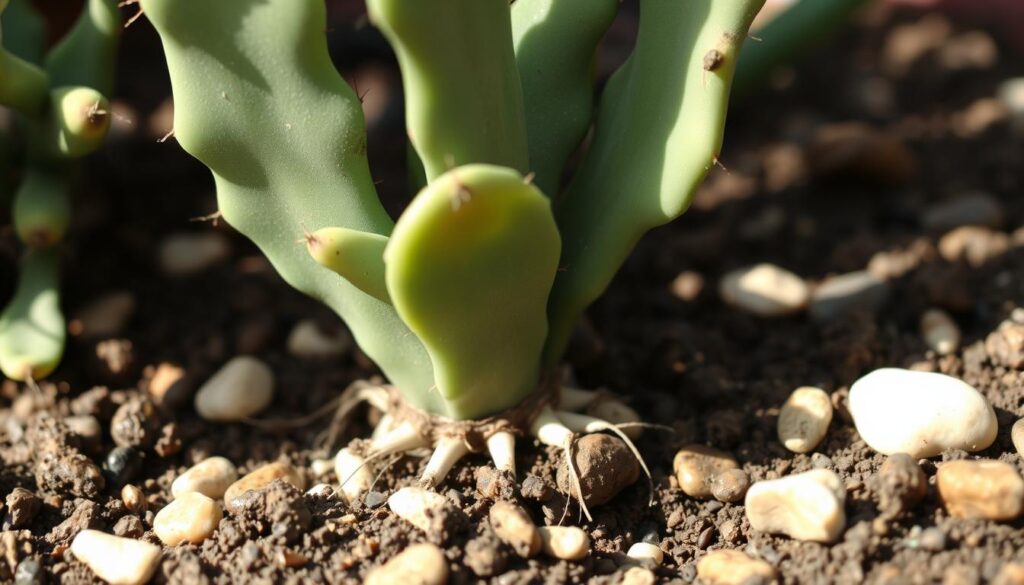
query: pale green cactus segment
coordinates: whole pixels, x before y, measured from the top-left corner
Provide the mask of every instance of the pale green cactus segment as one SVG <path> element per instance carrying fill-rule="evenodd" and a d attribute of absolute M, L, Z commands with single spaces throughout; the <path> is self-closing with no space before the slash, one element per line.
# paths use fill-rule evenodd
<path fill-rule="evenodd" d="M 383 256 L 388 240 L 387 236 L 337 227 L 326 227 L 318 230 L 306 236 L 307 249 L 316 262 L 338 274 L 364 292 L 384 302 L 391 303 L 386 286 Z"/>
<path fill-rule="evenodd" d="M 6 106 L 28 116 L 36 116 L 42 113 L 45 108 L 48 89 L 48 80 L 45 72 L 37 66 L 16 56 L 8 50 L 0 48 L 0 105 Z"/>
<path fill-rule="evenodd" d="M 434 374 L 425 348 L 400 320 L 392 307 L 316 263 L 300 241 L 304 229 L 327 225 L 383 235 L 389 234 L 394 224 L 378 201 L 367 164 L 364 123 L 359 99 L 333 68 L 327 51 L 325 7 L 322 0 L 141 0 L 142 7 L 161 37 L 170 74 L 175 105 L 174 135 L 183 148 L 208 166 L 214 174 L 220 211 L 226 221 L 253 240 L 262 250 L 290 285 L 326 303 L 345 320 L 361 348 L 416 407 L 432 412 L 445 412 L 442 398 L 430 392 Z"/>
<path fill-rule="evenodd" d="M 42 250 L 30 249 L 22 259 L 19 282 L 13 299 L 0 316 L 0 371 L 9 378 L 20 381 L 30 378 L 38 380 L 50 374 L 59 364 L 65 344 L 65 321 L 59 305 L 58 255 L 55 250 Z"/>
<path fill-rule="evenodd" d="M 30 0 L 11 0 L 6 9 L 0 9 L 3 15 L 1 28 L 4 48 L 20 58 L 32 64 L 41 65 L 44 57 L 45 21 L 41 14 L 33 7 Z"/>
<path fill-rule="evenodd" d="M 387 286 L 397 312 L 426 346 L 433 361 L 438 394 L 445 398 L 448 416 L 461 419 L 486 416 L 515 405 L 535 391 L 541 366 L 541 354 L 547 332 L 546 303 L 558 264 L 560 241 L 548 199 L 513 169 L 475 164 L 454 169 L 439 177 L 419 193 L 399 219 L 385 251 Z"/>
<path fill-rule="evenodd" d="M 645 0 L 641 3 L 639 28 L 635 49 L 625 64 L 612 76 L 601 99 L 593 141 L 574 179 L 555 209 L 563 240 L 562 268 L 553 290 L 548 312 L 552 329 L 546 351 L 547 361 L 553 364 L 562 354 L 571 329 L 582 311 L 599 296 L 640 237 L 650 229 L 674 219 L 686 210 L 701 181 L 714 163 L 721 146 L 730 85 L 738 52 L 752 20 L 765 0 Z"/>
<path fill-rule="evenodd" d="M 509 0 L 367 0 L 370 20 L 383 31 L 396 53 L 402 73 L 406 104 L 406 123 L 410 138 L 423 163 L 429 181 L 455 166 L 471 163 L 487 163 L 510 167 L 528 173 L 528 157 L 522 95 L 511 38 Z"/>
<path fill-rule="evenodd" d="M 57 87 L 50 92 L 49 113 L 44 120 L 35 124 L 35 129 L 30 138 L 34 146 L 49 156 L 57 158 L 63 157 L 76 158 L 84 156 L 96 150 L 102 143 L 110 124 L 110 106 L 106 98 L 98 91 L 89 87 Z"/>
<path fill-rule="evenodd" d="M 516 0 L 511 9 L 513 38 L 517 64 L 521 80 L 529 146 L 530 171 L 535 173 L 535 184 L 545 193 L 554 196 L 557 192 L 565 163 L 580 144 L 590 125 L 593 112 L 594 93 L 593 80 L 596 50 L 601 39 L 611 24 L 617 12 L 619 0 Z"/>
<path fill-rule="evenodd" d="M 52 86 L 85 86 L 90 87 L 106 95 L 110 95 L 113 89 L 113 72 L 119 37 L 122 27 L 117 0 L 87 0 L 81 14 L 73 27 L 49 53 L 46 59 L 46 69 L 49 74 Z"/>
<path fill-rule="evenodd" d="M 59 171 L 31 166 L 27 170 L 16 191 L 13 204 L 13 223 L 19 238 L 26 245 L 35 248 L 47 248 L 55 245 L 62 240 L 70 221 L 71 205 L 68 185 Z"/>

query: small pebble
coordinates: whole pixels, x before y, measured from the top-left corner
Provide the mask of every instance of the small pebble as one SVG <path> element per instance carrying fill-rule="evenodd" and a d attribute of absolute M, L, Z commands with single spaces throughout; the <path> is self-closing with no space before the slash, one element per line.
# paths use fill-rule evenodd
<path fill-rule="evenodd" d="M 157 568 L 161 559 L 161 548 L 144 541 L 118 537 L 95 530 L 88 529 L 80 531 L 69 548 L 74 556 L 89 567 L 97 577 L 112 585 L 140 585 L 148 581 Z"/>
<path fill-rule="evenodd" d="M 797 389 L 791 394 L 780 410 L 777 426 L 777 433 L 780 441 L 789 450 L 796 453 L 806 453 L 814 450 L 825 436 L 833 415 L 833 409 L 829 394 L 818 388 L 805 386 Z"/>
<path fill-rule="evenodd" d="M 930 309 L 922 315 L 920 322 L 920 328 L 922 336 L 928 348 L 942 356 L 952 354 L 959 348 L 961 340 L 961 332 L 955 321 L 944 311 L 940 309 Z"/>
<path fill-rule="evenodd" d="M 914 458 L 905 453 L 897 453 L 887 457 L 886 461 L 882 465 L 877 475 L 875 490 L 878 494 L 880 511 L 887 517 L 894 517 L 903 512 L 913 509 L 926 495 L 928 485 L 926 476 Z"/>
<path fill-rule="evenodd" d="M 105 460 L 104 468 L 111 483 L 119 486 L 132 480 L 138 473 L 141 469 L 143 461 L 141 455 L 137 449 L 130 447 L 116 447 L 109 452 Z"/>
<path fill-rule="evenodd" d="M 1001 226 L 1004 220 L 1004 211 L 1000 202 L 991 195 L 981 192 L 977 192 L 964 195 L 951 200 L 938 203 L 925 210 L 922 217 L 922 225 L 931 232 L 943 232 L 958 227 L 968 225 L 990 227 L 994 228 Z"/>
<path fill-rule="evenodd" d="M 43 501 L 31 491 L 21 487 L 16 487 L 5 497 L 6 511 L 3 522 L 3 530 L 19 529 L 27 527 L 39 512 Z"/>
<path fill-rule="evenodd" d="M 697 562 L 697 576 L 707 585 L 744 585 L 748 583 L 765 583 L 776 582 L 776 570 L 767 562 L 749 557 L 745 553 L 735 550 L 724 549 L 709 552 Z"/>
<path fill-rule="evenodd" d="M 1024 456 L 1024 418 L 1023 418 L 1016 421 L 1011 428 L 1011 439 L 1013 444 L 1019 455 Z"/>
<path fill-rule="evenodd" d="M 443 585 L 447 582 L 449 570 L 447 561 L 442 550 L 433 544 L 421 543 L 407 546 L 403 551 L 383 565 L 370 571 L 365 581 L 365 585 Z"/>
<path fill-rule="evenodd" d="M 14 585 L 39 585 L 43 583 L 42 577 L 43 573 L 42 567 L 37 559 L 31 557 L 21 560 L 17 565 L 14 576 Z"/>
<path fill-rule="evenodd" d="M 810 309 L 811 316 L 818 321 L 825 322 L 834 320 L 848 315 L 852 312 L 864 310 L 873 312 L 878 310 L 888 297 L 891 285 L 866 271 L 858 271 L 829 278 L 819 285 L 812 294 Z"/>
<path fill-rule="evenodd" d="M 628 550 L 626 554 L 630 558 L 642 561 L 650 561 L 657 565 L 661 565 L 664 558 L 664 553 L 660 547 L 653 544 L 639 542 L 632 545 Z"/>
<path fill-rule="evenodd" d="M 1024 564 L 1017 562 L 1010 562 L 1003 565 L 990 583 L 993 585 L 1024 585 Z"/>
<path fill-rule="evenodd" d="M 713 497 L 720 502 L 731 503 L 741 501 L 744 497 L 750 485 L 750 479 L 747 473 L 741 469 L 729 469 L 712 476 L 710 490 Z"/>
<path fill-rule="evenodd" d="M 498 501 L 491 508 L 489 512 L 489 518 L 491 525 L 499 539 L 508 545 L 521 557 L 530 558 L 536 555 L 541 549 L 541 538 L 539 530 L 525 510 L 518 506 L 509 502 Z"/>
<path fill-rule="evenodd" d="M 813 470 L 777 479 L 754 483 L 748 491 L 745 500 L 746 515 L 753 529 L 760 532 L 784 534 L 798 540 L 828 543 L 836 541 L 845 527 L 845 488 L 838 475 L 830 470 Z"/>
<path fill-rule="evenodd" d="M 539 528 L 542 541 L 542 550 L 551 557 L 563 560 L 577 561 L 586 557 L 589 553 L 590 539 L 586 532 L 578 527 L 568 526 L 545 526 Z"/>
<path fill-rule="evenodd" d="M 208 420 L 228 422 L 241 420 L 259 413 L 269 405 L 273 397 L 274 377 L 273 373 L 267 365 L 258 359 L 250 356 L 239 356 L 229 361 L 198 390 L 195 397 L 195 408 L 199 415 Z"/>
<path fill-rule="evenodd" d="M 147 530 L 139 517 L 134 515 L 129 514 L 121 517 L 114 525 L 112 530 L 115 535 L 120 537 L 136 539 L 141 538 Z"/>
<path fill-rule="evenodd" d="M 102 440 L 102 429 L 100 423 L 94 416 L 88 415 L 77 415 L 64 418 L 63 421 L 71 431 L 88 443 L 94 444 Z"/>
<path fill-rule="evenodd" d="M 920 548 L 932 552 L 940 552 L 946 548 L 947 538 L 945 533 L 940 529 L 936 527 L 930 527 L 923 530 L 918 540 Z"/>
<path fill-rule="evenodd" d="M 373 473 L 364 458 L 354 453 L 349 448 L 343 448 L 335 455 L 334 462 L 335 473 L 345 500 L 350 504 L 357 502 L 363 494 L 368 492 L 374 481 Z"/>
<path fill-rule="evenodd" d="M 135 311 L 136 303 L 134 295 L 126 291 L 115 291 L 103 295 L 93 300 L 79 311 L 69 328 L 73 330 L 75 335 L 94 339 L 109 337 L 114 337 L 120 334 Z"/>
<path fill-rule="evenodd" d="M 945 462 L 940 466 L 936 475 L 939 494 L 948 512 L 955 517 L 965 519 L 1009 520 L 1017 518 L 1024 510 L 1024 481 L 1014 466 L 1004 462 L 992 460 L 960 460 Z"/>
<path fill-rule="evenodd" d="M 297 323 L 288 335 L 286 346 L 289 354 L 300 359 L 313 360 L 329 359 L 341 356 L 351 349 L 353 342 L 350 334 L 342 328 L 333 333 L 324 332 L 315 321 L 307 319 Z"/>
<path fill-rule="evenodd" d="M 640 467 L 636 458 L 621 439 L 605 434 L 598 433 L 584 435 L 576 441 L 574 457 L 575 469 L 579 475 L 579 487 L 588 506 L 595 507 L 611 501 L 619 492 L 636 481 L 640 475 Z M 559 464 L 556 476 L 556 484 L 561 492 L 578 498 L 579 493 L 575 483 L 570 477 L 568 465 L 563 462 Z"/>
<path fill-rule="evenodd" d="M 188 386 L 184 368 L 168 362 L 161 362 L 156 367 L 146 387 L 146 391 L 155 404 L 164 408 L 173 409 L 184 403 L 190 395 L 191 390 Z"/>
<path fill-rule="evenodd" d="M 121 491 L 121 499 L 127 509 L 134 514 L 140 514 L 146 511 L 147 505 L 146 499 L 141 489 L 133 484 L 125 484 Z"/>
<path fill-rule="evenodd" d="M 168 546 L 175 546 L 182 542 L 198 544 L 212 536 L 222 518 L 221 509 L 214 500 L 198 492 L 188 492 L 177 498 L 158 512 L 153 521 L 153 531 L 162 542 Z"/>
<path fill-rule="evenodd" d="M 304 490 L 305 482 L 298 470 L 285 462 L 275 462 L 259 467 L 230 485 L 223 494 L 226 508 L 230 513 L 237 513 L 241 504 L 238 499 L 249 490 L 259 490 L 268 485 L 275 480 L 280 479 L 300 490 Z"/>
<path fill-rule="evenodd" d="M 713 497 L 712 489 L 712 482 L 715 476 L 728 470 L 738 468 L 738 464 L 732 456 L 725 452 L 698 444 L 693 444 L 682 447 L 676 454 L 673 461 L 673 468 L 681 489 L 689 496 L 702 499 L 707 499 Z"/>
<path fill-rule="evenodd" d="M 203 460 L 192 467 L 174 480 L 171 486 L 172 495 L 176 498 L 186 493 L 197 492 L 215 500 L 223 497 L 227 489 L 238 480 L 238 474 L 235 465 L 229 460 L 223 457 L 215 456 Z"/>
<path fill-rule="evenodd" d="M 330 459 L 315 459 L 310 462 L 310 470 L 314 478 L 322 478 L 332 471 L 334 467 L 334 462 Z"/>
<path fill-rule="evenodd" d="M 1008 320 L 1001 323 L 996 330 L 988 335 L 985 342 L 985 348 L 990 358 L 994 363 L 1018 370 L 1024 370 L 1024 324 Z"/>
<path fill-rule="evenodd" d="M 445 497 L 432 491 L 417 487 L 405 487 L 395 492 L 387 500 L 389 508 L 398 516 L 424 532 L 430 534 L 434 525 L 434 519 L 448 504 Z"/>
<path fill-rule="evenodd" d="M 719 286 L 719 294 L 726 303 L 761 317 L 776 317 L 794 314 L 804 309 L 809 301 L 810 293 L 806 283 L 798 276 L 773 264 L 764 263 L 730 272 L 723 276 Z"/>
<path fill-rule="evenodd" d="M 1003 80 L 999 85 L 997 91 L 997 97 L 1003 103 L 1013 116 L 1024 121 L 1024 77 L 1014 77 Z"/>
<path fill-rule="evenodd" d="M 980 267 L 990 260 L 1005 253 L 1009 249 L 1011 244 L 1010 237 L 1006 234 L 983 227 L 975 226 L 962 226 L 943 235 L 940 239 L 937 246 L 940 256 L 948 262 L 954 263 L 962 260 L 972 267 Z"/>
<path fill-rule="evenodd" d="M 337 495 L 337 493 L 331 485 L 324 483 L 319 483 L 310 488 L 306 491 L 305 495 L 310 497 L 324 499 L 334 499 Z"/>
<path fill-rule="evenodd" d="M 932 457 L 948 449 L 961 449 L 972 452 L 987 448 L 996 439 L 997 421 L 993 408 L 982 394 L 961 380 L 942 374 L 890 368 L 883 368 L 872 372 L 854 383 L 849 392 L 849 410 L 861 438 L 873 449 L 884 454 L 906 453 L 916 458 Z"/>
<path fill-rule="evenodd" d="M 161 243 L 159 254 L 159 263 L 163 272 L 168 276 L 177 277 L 194 275 L 225 261 L 231 253 L 227 239 L 220 233 L 215 231 L 205 231 L 198 233 L 182 233 L 169 236 Z"/>
<path fill-rule="evenodd" d="M 632 567 L 624 571 L 620 585 L 654 585 L 657 581 L 656 577 L 651 570 L 641 567 Z"/>

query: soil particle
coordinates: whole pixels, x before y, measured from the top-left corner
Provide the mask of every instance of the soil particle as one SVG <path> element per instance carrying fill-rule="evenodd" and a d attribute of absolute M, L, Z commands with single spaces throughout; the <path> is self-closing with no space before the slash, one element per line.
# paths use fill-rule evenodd
<path fill-rule="evenodd" d="M 476 488 L 477 494 L 485 499 L 496 500 L 510 500 L 514 499 L 516 485 L 515 480 L 510 472 L 497 470 L 491 465 L 486 466 L 479 467 L 475 470 Z"/>
<path fill-rule="evenodd" d="M 145 532 L 145 527 L 142 521 L 138 516 L 132 515 L 124 515 L 113 525 L 113 532 L 115 535 L 127 538 L 140 538 Z"/>
<path fill-rule="evenodd" d="M 99 386 L 85 391 L 80 394 L 70 402 L 70 408 L 71 412 L 77 415 L 86 415 L 93 416 L 101 422 L 109 421 L 117 408 L 117 404 L 112 399 L 111 392 L 107 387 Z"/>
<path fill-rule="evenodd" d="M 42 505 L 42 501 L 31 491 L 17 486 L 6 498 L 6 513 L 3 520 L 3 530 L 19 529 L 27 527 L 35 517 Z"/>
<path fill-rule="evenodd" d="M 888 457 L 873 479 L 873 489 L 877 495 L 879 510 L 885 518 L 894 518 L 902 513 L 913 509 L 924 497 L 927 491 L 927 478 L 917 463 L 910 455 L 899 453 Z"/>
<path fill-rule="evenodd" d="M 37 486 L 42 490 L 62 495 L 67 494 L 76 496 L 94 498 L 99 495 L 106 483 L 100 471 L 92 461 L 78 451 L 80 443 L 78 437 L 61 421 L 47 414 L 39 414 L 31 420 L 25 437 L 35 461 L 35 477 Z"/>
<path fill-rule="evenodd" d="M 84 529 L 100 528 L 102 525 L 100 508 L 96 503 L 90 500 L 76 499 L 73 503 L 73 510 L 65 520 L 52 529 L 45 539 L 52 544 L 61 544 L 68 545 L 75 536 Z"/>
<path fill-rule="evenodd" d="M 297 541 L 301 535 L 308 531 L 311 521 L 311 514 L 300 490 L 283 479 L 276 479 L 264 487 L 256 490 L 248 490 L 234 500 L 236 508 L 235 514 L 242 525 L 252 527 L 254 532 L 260 535 L 282 540 L 284 544 L 291 544 Z"/>
<path fill-rule="evenodd" d="M 1008 320 L 1002 323 L 995 331 L 988 335 L 985 342 L 985 349 L 993 363 L 1020 370 L 1024 368 L 1024 325 Z"/>
<path fill-rule="evenodd" d="M 466 554 L 465 561 L 467 565 L 478 577 L 485 578 L 500 574 L 504 571 L 508 563 L 509 555 L 498 539 L 492 533 L 486 533 L 469 541 L 465 548 Z"/>
<path fill-rule="evenodd" d="M 588 506 L 599 506 L 609 501 L 626 487 L 633 484 L 640 476 L 640 467 L 638 461 L 622 440 L 608 435 L 600 434 L 592 434 L 581 437 L 577 440 L 574 455 L 575 468 L 579 474 L 579 480 L 584 499 Z M 557 478 L 558 489 L 564 494 L 577 497 L 577 492 L 569 473 L 568 467 L 563 460 L 558 469 Z"/>
<path fill-rule="evenodd" d="M 112 440 L 120 447 L 133 447 L 145 450 L 153 446 L 161 434 L 161 423 L 155 405 L 148 399 L 138 396 L 134 396 L 118 408 L 113 417 L 110 424 Z"/>
<path fill-rule="evenodd" d="M 95 375 L 98 379 L 111 383 L 123 383 L 131 380 L 135 370 L 135 357 L 133 344 L 130 340 L 122 339 L 108 339 L 96 344 L 91 365 Z"/>

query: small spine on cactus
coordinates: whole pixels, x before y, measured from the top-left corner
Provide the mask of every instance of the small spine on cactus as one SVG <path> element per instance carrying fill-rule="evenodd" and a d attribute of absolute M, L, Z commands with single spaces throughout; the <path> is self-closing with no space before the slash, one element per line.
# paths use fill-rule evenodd
<path fill-rule="evenodd" d="M 308 253 L 321 265 L 327 267 L 347 280 L 364 292 L 386 303 L 390 303 L 385 278 L 385 270 L 383 256 L 388 240 L 387 236 L 338 227 L 326 227 L 309 234 L 305 237 Z"/>
<path fill-rule="evenodd" d="M 6 376 L 14 380 L 39 379 L 48 375 L 58 366 L 65 344 L 65 321 L 59 305 L 59 294 L 58 253 L 53 249 L 29 249 L 22 259 L 19 281 L 13 298 L 0 316 L 0 370 Z"/>
<path fill-rule="evenodd" d="M 15 194 L 12 213 L 14 226 L 20 240 L 28 246 L 35 248 L 50 248 L 62 240 L 70 221 L 71 205 L 68 187 L 56 171 L 29 166 Z"/>
<path fill-rule="evenodd" d="M 111 119 L 109 101 L 99 92 L 89 87 L 59 87 L 51 91 L 49 119 L 44 124 L 43 129 L 35 139 L 42 141 L 41 147 L 51 156 L 76 158 L 84 156 L 96 150 L 101 144 L 106 135 Z"/>

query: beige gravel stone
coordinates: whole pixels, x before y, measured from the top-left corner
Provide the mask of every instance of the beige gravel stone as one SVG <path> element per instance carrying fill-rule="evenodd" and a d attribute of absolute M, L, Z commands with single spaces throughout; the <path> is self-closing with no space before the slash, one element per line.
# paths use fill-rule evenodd
<path fill-rule="evenodd" d="M 656 577 L 652 571 L 643 567 L 631 567 L 624 572 L 621 581 L 621 585 L 655 585 L 657 581 Z"/>
<path fill-rule="evenodd" d="M 944 311 L 940 309 L 930 309 L 923 314 L 920 321 L 920 328 L 923 339 L 928 347 L 939 355 L 948 355 L 955 352 L 959 348 L 961 340 L 961 332 L 955 321 Z"/>
<path fill-rule="evenodd" d="M 312 360 L 328 359 L 341 356 L 351 349 L 353 342 L 350 334 L 344 328 L 332 333 L 324 332 L 315 321 L 307 319 L 297 323 L 290 332 L 286 344 L 288 353 L 301 359 Z"/>
<path fill-rule="evenodd" d="M 213 499 L 219 499 L 223 497 L 227 489 L 238 480 L 238 474 L 235 465 L 225 457 L 213 456 L 198 463 L 174 480 L 171 486 L 172 495 L 176 498 L 186 493 L 197 492 Z"/>
<path fill-rule="evenodd" d="M 541 549 L 541 538 L 539 530 L 525 510 L 518 506 L 509 502 L 498 501 L 491 508 L 489 512 L 489 518 L 491 525 L 499 539 L 511 546 L 518 555 L 524 558 L 534 557 Z"/>
<path fill-rule="evenodd" d="M 1023 418 L 1016 421 L 1011 428 L 1011 439 L 1013 444 L 1019 455 L 1024 456 L 1024 418 Z"/>
<path fill-rule="evenodd" d="M 274 376 L 270 368 L 259 359 L 249 356 L 239 356 L 229 361 L 198 390 L 195 397 L 195 408 L 199 415 L 208 420 L 229 422 L 241 420 L 254 415 L 266 408 L 273 398 Z"/>
<path fill-rule="evenodd" d="M 198 544 L 211 537 L 222 519 L 222 511 L 214 500 L 198 492 L 189 492 L 181 495 L 158 512 L 153 521 L 153 531 L 166 546 L 175 546 L 182 542 Z"/>
<path fill-rule="evenodd" d="M 829 395 L 819 388 L 805 386 L 797 389 L 791 394 L 780 410 L 777 426 L 777 432 L 780 442 L 789 450 L 796 453 L 807 453 L 814 450 L 825 436 L 833 415 L 833 409 Z"/>
<path fill-rule="evenodd" d="M 260 467 L 254 470 L 229 486 L 224 493 L 225 506 L 229 512 L 236 513 L 238 509 L 236 500 L 247 491 L 261 489 L 277 479 L 281 479 L 303 491 L 305 487 L 305 481 L 297 469 L 284 462 L 275 462 Z"/>
<path fill-rule="evenodd" d="M 810 298 L 810 289 L 800 277 L 775 265 L 763 263 L 732 271 L 723 276 L 719 286 L 719 294 L 725 302 L 743 310 L 762 317 L 775 317 L 793 314 L 802 310 L 807 306 Z"/>
<path fill-rule="evenodd" d="M 626 553 L 629 558 L 641 561 L 648 561 L 652 562 L 656 565 L 661 565 L 664 559 L 664 553 L 661 548 L 653 544 L 642 542 L 632 544 Z"/>
<path fill-rule="evenodd" d="M 1019 517 L 1024 509 L 1024 480 L 1013 466 L 1004 462 L 992 460 L 961 460 L 947 462 L 941 465 L 936 475 L 939 494 L 947 510 L 952 516 L 965 519 L 1010 520 Z"/>
<path fill-rule="evenodd" d="M 225 237 L 218 232 L 212 231 L 197 233 L 184 233 L 168 236 L 161 244 L 159 254 L 159 263 L 164 273 L 169 276 L 178 277 L 194 275 L 226 260 L 230 253 L 230 247 Z"/>
<path fill-rule="evenodd" d="M 783 534 L 798 540 L 828 543 L 838 539 L 845 527 L 845 488 L 841 479 L 831 470 L 817 469 L 774 480 L 755 482 L 748 491 L 745 500 L 745 512 L 752 528 L 760 532 Z"/>
<path fill-rule="evenodd" d="M 70 549 L 74 556 L 89 567 L 97 577 L 112 585 L 140 585 L 148 581 L 158 567 L 161 557 L 161 547 L 143 541 L 120 537 L 94 530 L 87 529 L 80 532 L 72 542 Z"/>
<path fill-rule="evenodd" d="M 711 487 L 714 477 L 718 474 L 731 469 L 735 469 L 739 467 L 735 459 L 729 454 L 723 451 L 697 444 L 691 444 L 683 447 L 676 453 L 673 463 L 673 469 L 681 489 L 688 495 L 696 498 L 707 499 L 713 496 Z"/>
<path fill-rule="evenodd" d="M 742 585 L 749 582 L 775 582 L 777 577 L 776 570 L 767 562 L 749 557 L 741 551 L 724 549 L 712 551 L 700 559 L 697 564 L 697 575 L 705 585 Z"/>
<path fill-rule="evenodd" d="M 429 490 L 417 487 L 406 487 L 398 490 L 388 498 L 389 508 L 398 516 L 424 532 L 429 533 L 433 526 L 432 518 L 447 505 L 447 500 L 441 495 Z"/>
<path fill-rule="evenodd" d="M 449 571 L 448 564 L 443 552 L 436 546 L 425 542 L 408 546 L 399 554 L 383 565 L 370 571 L 365 581 L 366 585 L 442 585 L 447 582 Z"/>
<path fill-rule="evenodd" d="M 542 548 L 545 554 L 558 559 L 576 561 L 583 559 L 589 554 L 590 540 L 588 534 L 580 528 L 571 526 L 545 526 L 539 528 L 542 541 Z"/>

